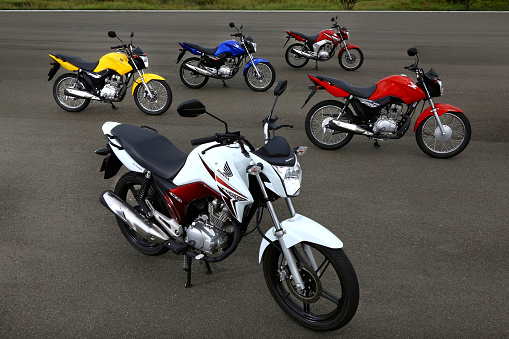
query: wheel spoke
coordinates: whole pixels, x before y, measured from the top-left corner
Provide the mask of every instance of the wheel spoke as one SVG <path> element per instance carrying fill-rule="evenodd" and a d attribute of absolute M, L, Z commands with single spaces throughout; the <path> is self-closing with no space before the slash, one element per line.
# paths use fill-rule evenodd
<path fill-rule="evenodd" d="M 323 298 L 332 302 L 337 305 L 339 305 L 342 299 L 335 296 L 329 292 L 324 289 L 322 289 L 322 294 L 321 294 Z"/>

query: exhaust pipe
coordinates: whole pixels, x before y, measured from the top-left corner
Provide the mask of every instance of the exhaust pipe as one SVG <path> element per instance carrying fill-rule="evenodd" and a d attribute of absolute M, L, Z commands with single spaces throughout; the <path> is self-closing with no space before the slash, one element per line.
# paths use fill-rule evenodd
<path fill-rule="evenodd" d="M 316 58 L 316 56 L 313 52 L 309 53 L 305 52 L 300 50 L 292 49 L 292 52 L 299 55 L 307 58 L 312 59 Z"/>
<path fill-rule="evenodd" d="M 171 238 L 155 224 L 145 218 L 140 214 L 131 206 L 126 203 L 111 191 L 106 191 L 101 194 L 100 199 L 101 204 L 103 205 L 117 216 L 123 221 L 132 229 L 142 237 L 147 240 L 156 243 L 163 243 L 169 240 Z"/>
<path fill-rule="evenodd" d="M 98 97 L 90 93 L 83 91 L 71 89 L 68 88 L 64 90 L 64 94 L 68 96 L 80 98 L 96 100 L 100 101 L 101 99 Z"/>
<path fill-rule="evenodd" d="M 191 65 L 190 65 L 186 63 L 184 66 L 184 68 L 185 68 L 192 71 L 199 73 L 206 76 L 213 76 L 216 74 L 208 70 Z"/>
<path fill-rule="evenodd" d="M 367 136 L 374 136 L 374 133 L 370 132 L 363 128 L 357 125 L 340 121 L 338 120 L 331 120 L 328 125 L 327 127 L 332 129 L 335 130 L 345 132 L 351 132 Z"/>

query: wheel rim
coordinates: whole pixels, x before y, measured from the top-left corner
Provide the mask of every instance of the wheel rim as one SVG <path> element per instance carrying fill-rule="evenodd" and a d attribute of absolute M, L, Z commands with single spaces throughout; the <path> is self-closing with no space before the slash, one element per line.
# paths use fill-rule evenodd
<path fill-rule="evenodd" d="M 182 67 L 181 69 L 182 79 L 188 84 L 192 86 L 197 86 L 202 84 L 205 80 L 205 76 L 201 74 Z M 185 63 L 190 65 L 198 67 L 199 63 L 199 60 L 192 60 Z"/>
<path fill-rule="evenodd" d="M 81 82 L 76 80 L 76 78 L 67 77 L 61 80 L 57 86 L 57 97 L 60 103 L 64 106 L 71 109 L 77 108 L 81 106 L 85 103 L 86 99 L 73 97 L 74 96 L 68 96 L 64 93 L 67 88 L 72 89 L 85 90 L 85 88 Z"/>
<path fill-rule="evenodd" d="M 256 67 L 258 70 L 258 74 L 255 68 L 255 66 L 251 66 L 247 71 L 247 75 L 249 83 L 254 87 L 260 89 L 267 87 L 271 83 L 272 79 L 272 72 L 269 66 L 263 63 L 259 63 Z"/>
<path fill-rule="evenodd" d="M 293 47 L 288 54 L 288 59 L 287 59 L 290 64 L 297 67 L 301 66 L 307 62 L 309 60 L 308 59 L 294 52 L 294 50 L 298 50 L 302 51 L 303 50 L 303 46 L 295 46 L 297 47 Z"/>
<path fill-rule="evenodd" d="M 279 278 L 284 270 L 283 276 L 288 276 L 287 280 L 276 283 L 276 290 L 280 297 L 288 307 L 297 315 L 310 321 L 326 321 L 338 314 L 343 309 L 344 303 L 344 296 L 343 283 L 342 279 L 328 258 L 311 244 L 305 244 L 310 248 L 316 263 L 316 269 L 311 269 L 312 264 L 302 249 L 292 248 L 295 257 L 298 262 L 299 269 L 303 278 L 305 287 L 300 297 L 295 295 L 296 292 L 292 290 L 292 280 L 285 259 L 281 253 L 278 263 L 279 271 L 276 273 Z M 317 277 L 320 281 L 315 281 Z M 303 270 L 304 266 L 308 268 Z"/>
<path fill-rule="evenodd" d="M 348 135 L 348 133 L 343 132 L 330 129 L 327 126 L 330 120 L 338 118 L 341 113 L 339 107 L 333 106 L 328 105 L 320 108 L 314 112 L 310 120 L 310 129 L 311 133 L 316 140 L 323 144 L 328 145 L 334 145 L 339 143 L 345 139 Z M 345 117 L 339 117 L 340 121 L 351 122 Z"/>
<path fill-rule="evenodd" d="M 352 49 L 348 51 L 350 53 L 347 53 L 347 51 L 343 52 L 341 57 L 342 63 L 345 67 L 350 69 L 358 66 L 361 60 L 361 56 L 359 51 L 355 49 Z"/>
<path fill-rule="evenodd" d="M 147 83 L 147 85 L 150 91 L 150 96 L 145 88 L 139 88 L 137 97 L 139 104 L 146 110 L 152 112 L 157 112 L 161 110 L 167 104 L 168 100 L 168 93 L 166 89 L 163 84 L 158 81 L 151 81 Z M 143 84 L 138 85 L 143 86 Z"/>
<path fill-rule="evenodd" d="M 466 132 L 466 127 L 462 120 L 454 114 L 446 113 L 439 117 L 444 129 L 446 135 L 442 135 L 440 128 L 434 116 L 432 116 L 423 123 L 422 132 L 422 139 L 427 148 L 437 153 L 449 153 L 454 151 L 460 147 L 465 140 Z"/>

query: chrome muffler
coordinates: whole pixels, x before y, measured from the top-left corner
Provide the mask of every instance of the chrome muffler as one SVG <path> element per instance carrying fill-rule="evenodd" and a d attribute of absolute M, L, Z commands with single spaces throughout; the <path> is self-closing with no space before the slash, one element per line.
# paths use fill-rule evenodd
<path fill-rule="evenodd" d="M 101 193 L 100 200 L 101 204 L 111 211 L 123 221 L 132 229 L 142 237 L 150 242 L 159 243 L 163 243 L 171 239 L 170 237 L 155 224 L 145 218 L 132 207 L 122 200 L 110 190 Z"/>
<path fill-rule="evenodd" d="M 340 121 L 338 120 L 331 120 L 328 125 L 327 127 L 331 129 L 340 131 L 345 132 L 351 132 L 367 136 L 374 136 L 374 133 L 371 132 L 357 125 Z"/>
<path fill-rule="evenodd" d="M 191 65 L 187 64 L 184 64 L 184 68 L 201 74 L 207 76 L 214 76 L 215 74 L 214 72 L 201 68 Z"/>
<path fill-rule="evenodd" d="M 301 50 L 296 50 L 295 48 L 291 50 L 294 54 L 298 54 L 299 55 L 307 58 L 312 59 L 316 58 L 316 54 L 313 52 L 305 52 Z"/>
<path fill-rule="evenodd" d="M 100 98 L 88 92 L 72 89 L 67 88 L 64 90 L 64 94 L 68 96 L 79 98 L 89 99 L 96 100 L 101 100 Z"/>

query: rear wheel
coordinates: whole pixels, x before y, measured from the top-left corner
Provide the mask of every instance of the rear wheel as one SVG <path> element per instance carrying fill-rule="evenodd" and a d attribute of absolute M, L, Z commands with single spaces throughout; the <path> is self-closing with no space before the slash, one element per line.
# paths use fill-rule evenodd
<path fill-rule="evenodd" d="M 297 262 L 297 265 L 305 286 L 302 290 L 297 289 L 286 260 L 277 246 L 268 246 L 263 256 L 263 269 L 267 286 L 272 296 L 281 309 L 295 321 L 301 325 L 314 330 L 323 331 L 329 331 L 338 329 L 344 326 L 352 319 L 356 312 L 359 300 L 359 286 L 355 271 L 347 256 L 342 249 L 333 249 L 310 243 L 301 243 L 290 248 Z"/>
<path fill-rule="evenodd" d="M 136 199 L 139 193 L 140 188 L 144 181 L 144 177 L 142 174 L 134 172 L 128 172 L 119 179 L 115 187 L 114 193 L 121 199 L 137 210 L 139 210 L 139 206 Z M 169 250 L 162 244 L 155 243 L 148 241 L 143 238 L 118 217 L 116 217 L 118 225 L 122 233 L 130 244 L 141 253 L 154 256 L 160 255 L 165 253 Z M 148 198 L 156 209 L 158 204 L 155 198 L 155 193 L 153 188 L 149 188 Z"/>
<path fill-rule="evenodd" d="M 246 70 L 245 75 L 244 74 L 246 83 L 252 90 L 257 91 L 265 91 L 269 89 L 273 84 L 275 80 L 276 76 L 275 71 L 273 67 L 270 63 L 263 62 L 259 62 L 256 67 L 252 65 Z"/>
<path fill-rule="evenodd" d="M 330 121 L 334 119 L 346 122 L 350 122 L 349 116 L 354 116 L 348 106 L 343 113 L 344 104 L 338 101 L 332 100 L 328 100 L 319 103 L 312 107 L 306 116 L 305 127 L 306 133 L 310 141 L 317 146 L 323 149 L 332 150 L 340 148 L 346 145 L 353 137 L 353 132 L 348 133 L 340 131 L 334 130 L 328 127 Z"/>
<path fill-rule="evenodd" d="M 172 102 L 172 93 L 168 84 L 163 80 L 150 80 L 146 84 L 150 93 L 148 92 L 143 83 L 138 84 L 134 92 L 134 100 L 139 109 L 146 114 L 151 115 L 159 115 L 167 111 Z"/>
<path fill-rule="evenodd" d="M 88 92 L 89 88 L 87 84 L 83 80 L 81 77 L 77 77 L 77 75 L 72 73 L 67 73 L 60 76 L 55 82 L 53 88 L 53 95 L 56 102 L 61 108 L 67 111 L 72 112 L 77 112 L 81 111 L 87 107 L 90 103 L 90 99 L 79 98 L 65 94 L 65 89 L 72 89 L 81 91 Z"/>
<path fill-rule="evenodd" d="M 300 43 L 297 43 L 290 45 L 287 49 L 285 53 L 285 59 L 289 66 L 293 67 L 294 68 L 299 68 L 303 67 L 308 63 L 309 59 L 295 52 L 296 51 L 307 51 L 307 50 L 304 44 Z"/>
<path fill-rule="evenodd" d="M 346 49 L 340 54 L 338 59 L 340 66 L 344 69 L 348 71 L 352 71 L 356 70 L 361 67 L 362 64 L 364 59 L 362 51 L 358 48 L 353 48 L 349 50 L 348 49 L 348 53 Z"/>
<path fill-rule="evenodd" d="M 423 152 L 435 158 L 449 158 L 457 155 L 463 151 L 469 143 L 471 135 L 471 127 L 469 122 L 464 114 L 455 112 L 447 112 L 439 117 L 444 129 L 445 134 L 443 135 L 434 115 L 432 115 L 423 120 L 416 131 L 416 140 L 418 145 Z"/>
<path fill-rule="evenodd" d="M 200 58 L 193 57 L 185 60 L 182 64 L 180 68 L 180 76 L 181 80 L 186 86 L 190 88 L 197 89 L 203 87 L 208 81 L 209 77 L 201 74 L 195 71 L 189 69 L 184 66 L 188 65 L 198 67 L 200 63 Z"/>

